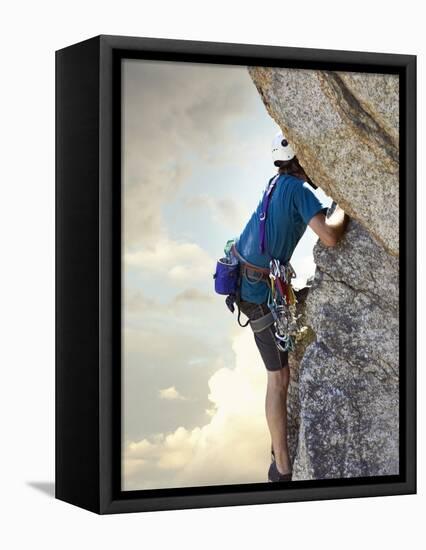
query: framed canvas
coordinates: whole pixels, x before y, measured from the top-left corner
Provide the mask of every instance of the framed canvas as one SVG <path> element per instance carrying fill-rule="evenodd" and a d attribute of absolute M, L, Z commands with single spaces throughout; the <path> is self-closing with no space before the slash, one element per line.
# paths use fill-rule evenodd
<path fill-rule="evenodd" d="M 100 36 L 56 51 L 56 498 L 101 514 L 416 493 L 416 56 L 113 36 Z"/>

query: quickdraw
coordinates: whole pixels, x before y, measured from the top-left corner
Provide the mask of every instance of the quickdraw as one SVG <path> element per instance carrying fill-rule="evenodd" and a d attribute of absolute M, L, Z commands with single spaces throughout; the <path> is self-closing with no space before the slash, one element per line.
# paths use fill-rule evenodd
<path fill-rule="evenodd" d="M 289 261 L 283 265 L 279 260 L 273 258 L 270 262 L 270 285 L 267 304 L 274 318 L 275 335 L 277 347 L 283 351 L 294 351 L 299 332 L 298 319 L 302 316 L 297 314 L 296 309 L 297 299 L 291 283 L 291 279 L 297 276 Z"/>

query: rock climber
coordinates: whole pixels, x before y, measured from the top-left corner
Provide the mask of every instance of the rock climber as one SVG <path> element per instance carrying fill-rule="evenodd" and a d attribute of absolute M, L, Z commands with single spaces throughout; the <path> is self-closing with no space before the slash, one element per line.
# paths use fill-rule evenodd
<path fill-rule="evenodd" d="M 333 213 L 327 218 L 327 209 L 314 193 L 315 184 L 309 179 L 299 162 L 290 144 L 281 131 L 275 137 L 272 144 L 272 157 L 274 165 L 277 169 L 275 189 L 270 198 L 264 234 L 269 255 L 260 253 L 259 244 L 262 239 L 262 229 L 259 233 L 262 213 L 262 200 L 235 242 L 235 247 L 243 269 L 240 288 L 240 309 L 252 322 L 266 316 L 269 312 L 267 300 L 269 289 L 267 282 L 270 255 L 284 263 L 289 261 L 297 244 L 308 226 L 316 233 L 323 244 L 328 247 L 334 247 L 343 235 L 348 221 L 347 215 L 337 204 Z M 267 371 L 267 388 L 265 402 L 266 419 L 271 438 L 271 462 L 268 473 L 268 480 L 272 482 L 290 481 L 292 477 L 292 466 L 289 456 L 287 440 L 287 394 L 289 383 L 288 351 L 283 351 L 278 348 L 272 325 L 266 328 L 254 333 L 255 341 Z"/>

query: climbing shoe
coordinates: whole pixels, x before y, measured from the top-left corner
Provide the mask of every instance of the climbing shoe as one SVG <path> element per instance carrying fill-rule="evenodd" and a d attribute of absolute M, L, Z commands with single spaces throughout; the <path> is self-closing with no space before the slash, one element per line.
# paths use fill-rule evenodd
<path fill-rule="evenodd" d="M 271 482 L 284 482 L 291 481 L 292 477 L 292 472 L 286 473 L 287 474 L 283 474 L 278 470 L 275 459 L 274 461 L 273 459 L 269 468 L 268 475 L 268 481 Z"/>
<path fill-rule="evenodd" d="M 285 474 L 281 474 L 276 466 L 274 450 L 272 444 L 271 446 L 271 463 L 268 474 L 268 481 L 291 481 L 292 477 L 292 472 Z M 275 478 L 280 477 L 280 480 Z M 274 479 L 271 478 L 274 477 Z"/>

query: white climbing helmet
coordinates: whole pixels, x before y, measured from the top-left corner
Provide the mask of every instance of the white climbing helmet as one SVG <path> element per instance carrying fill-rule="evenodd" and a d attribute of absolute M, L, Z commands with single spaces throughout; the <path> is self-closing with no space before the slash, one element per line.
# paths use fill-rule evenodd
<path fill-rule="evenodd" d="M 286 138 L 280 130 L 276 135 L 273 140 L 272 145 L 272 155 L 273 161 L 275 166 L 277 166 L 276 161 L 287 161 L 292 159 L 296 156 L 291 146 L 288 142 Z"/>

